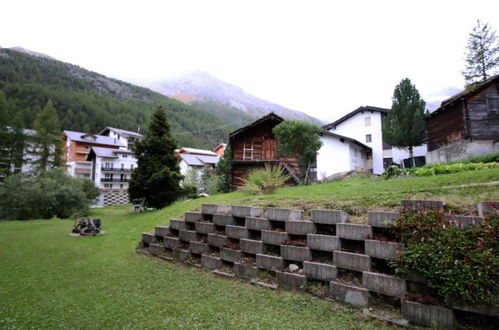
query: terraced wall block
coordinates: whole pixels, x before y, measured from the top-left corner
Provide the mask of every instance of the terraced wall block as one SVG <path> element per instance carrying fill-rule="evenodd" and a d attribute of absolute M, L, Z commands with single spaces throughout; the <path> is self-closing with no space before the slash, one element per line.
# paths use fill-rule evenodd
<path fill-rule="evenodd" d="M 232 206 L 231 210 L 232 214 L 232 216 L 239 217 L 258 217 L 262 215 L 263 215 L 263 209 L 259 207 L 243 206 Z"/>
<path fill-rule="evenodd" d="M 164 237 L 172 234 L 171 233 L 169 226 L 156 226 L 155 229 L 155 235 L 160 237 Z"/>
<path fill-rule="evenodd" d="M 161 254 L 163 250 L 163 246 L 159 244 L 154 243 L 150 243 L 148 249 L 149 253 L 151 253 L 153 255 L 157 255 Z"/>
<path fill-rule="evenodd" d="M 258 231 L 264 230 L 271 229 L 271 225 L 270 221 L 266 218 L 250 217 L 246 217 L 245 223 L 245 227 L 251 230 L 260 230 Z"/>
<path fill-rule="evenodd" d="M 241 251 L 227 248 L 222 248 L 220 252 L 221 258 L 223 260 L 230 262 L 237 262 L 243 255 Z"/>
<path fill-rule="evenodd" d="M 182 244 L 179 238 L 175 237 L 170 237 L 168 236 L 164 238 L 164 246 L 167 248 L 172 249 L 179 248 Z"/>
<path fill-rule="evenodd" d="M 499 210 L 499 202 L 495 202 L 490 201 L 486 202 L 480 202 L 477 206 L 478 213 L 480 217 L 483 217 L 487 215 L 493 215 L 498 214 Z"/>
<path fill-rule="evenodd" d="M 402 301 L 401 309 L 402 315 L 412 322 L 424 325 L 430 326 L 434 326 L 439 328 L 448 329 L 455 329 L 457 326 L 453 311 L 447 308 L 433 305 L 427 305 L 415 302 L 407 301 Z"/>
<path fill-rule="evenodd" d="M 251 266 L 236 262 L 234 262 L 234 271 L 236 275 L 236 277 L 244 279 L 248 279 L 248 280 L 256 277 L 257 272 L 258 268 L 253 266 Z"/>
<path fill-rule="evenodd" d="M 279 271 L 283 269 L 284 269 L 285 265 L 284 259 L 281 257 L 274 256 L 262 254 L 257 254 L 256 257 L 256 263 L 258 268 L 260 268 L 273 271 Z"/>
<path fill-rule="evenodd" d="M 253 254 L 262 254 L 264 249 L 264 245 L 262 241 L 246 239 L 240 239 L 240 247 L 243 252 Z"/>
<path fill-rule="evenodd" d="M 338 237 L 346 239 L 357 240 L 364 240 L 372 237 L 372 227 L 368 225 L 356 224 L 351 224 L 341 223 L 336 225 L 336 233 Z"/>
<path fill-rule="evenodd" d="M 267 208 L 266 213 L 269 220 L 279 221 L 296 220 L 300 220 L 302 217 L 303 211 L 299 210 L 288 209 L 276 208 Z"/>
<path fill-rule="evenodd" d="M 461 228 L 467 228 L 480 224 L 484 222 L 484 218 L 482 217 L 466 216 L 453 215 L 449 215 L 446 217 L 450 224 L 454 225 Z"/>
<path fill-rule="evenodd" d="M 213 223 L 205 222 L 196 222 L 195 225 L 196 232 L 197 232 L 201 234 L 206 234 L 211 233 L 215 230 L 215 226 Z"/>
<path fill-rule="evenodd" d="M 327 281 L 331 281 L 337 277 L 337 267 L 333 265 L 321 263 L 312 262 L 308 261 L 303 261 L 303 272 L 306 277 L 318 280 Z"/>
<path fill-rule="evenodd" d="M 390 242 L 384 242 L 376 240 L 365 240 L 365 253 L 371 257 L 382 259 L 391 260 L 396 259 L 398 254 L 400 253 L 402 247 L 400 243 Z"/>
<path fill-rule="evenodd" d="M 278 232 L 272 231 L 262 230 L 262 234 L 261 238 L 263 243 L 271 245 L 281 245 L 284 241 L 289 240 L 289 235 L 285 232 Z"/>
<path fill-rule="evenodd" d="M 330 285 L 330 293 L 332 297 L 340 301 L 348 303 L 357 306 L 367 306 L 369 299 L 369 291 L 363 288 L 353 286 L 336 282 L 331 280 Z"/>
<path fill-rule="evenodd" d="M 217 269 L 222 267 L 223 263 L 222 259 L 219 257 L 212 256 L 204 254 L 202 254 L 201 257 L 201 262 L 202 266 L 208 269 L 212 270 Z"/>
<path fill-rule="evenodd" d="M 438 209 L 443 209 L 444 205 L 444 201 L 432 200 L 402 200 L 401 202 L 401 206 L 403 209 L 410 210 L 419 210 Z"/>
<path fill-rule="evenodd" d="M 228 215 L 216 214 L 213 217 L 213 223 L 218 226 L 235 225 L 236 223 L 232 215 Z"/>
<path fill-rule="evenodd" d="M 371 271 L 371 261 L 370 257 L 366 255 L 347 252 L 341 251 L 333 251 L 333 263 L 339 268 L 363 272 L 364 271 Z"/>
<path fill-rule="evenodd" d="M 311 220 L 313 223 L 320 224 L 334 225 L 335 224 L 348 222 L 348 215 L 346 212 L 335 210 L 319 209 L 311 210 Z"/>
<path fill-rule="evenodd" d="M 388 275 L 370 272 L 363 272 L 363 286 L 369 290 L 375 292 L 390 296 L 402 298 L 407 294 L 406 280 L 398 278 Z"/>
<path fill-rule="evenodd" d="M 191 256 L 191 254 L 189 250 L 179 249 L 173 249 L 172 252 L 172 257 L 180 261 L 184 261 L 190 258 Z"/>
<path fill-rule="evenodd" d="M 387 212 L 373 211 L 367 213 L 368 217 L 368 225 L 370 225 L 374 227 L 384 228 L 388 228 L 389 224 L 393 223 L 393 220 L 401 216 L 399 212 Z"/>
<path fill-rule="evenodd" d="M 309 247 L 302 247 L 287 245 L 281 245 L 280 250 L 281 257 L 286 260 L 298 261 L 301 262 L 305 261 L 310 260 L 312 259 L 312 255 Z"/>
<path fill-rule="evenodd" d="M 184 220 L 176 219 L 170 219 L 169 226 L 171 229 L 180 230 L 185 230 L 187 229 L 187 225 L 185 221 Z"/>
<path fill-rule="evenodd" d="M 231 212 L 231 206 L 229 205 L 215 204 L 202 204 L 201 211 L 202 214 L 212 215 L 217 214 L 230 214 Z"/>
<path fill-rule="evenodd" d="M 225 232 L 227 237 L 233 238 L 236 239 L 247 238 L 249 235 L 247 228 L 240 226 L 227 225 L 225 228 Z"/>
<path fill-rule="evenodd" d="M 332 252 L 332 251 L 341 249 L 341 243 L 340 239 L 336 236 L 327 235 L 311 234 L 307 234 L 307 244 L 311 249 L 316 250 Z"/>
<path fill-rule="evenodd" d="M 208 245 L 215 247 L 222 248 L 227 244 L 228 240 L 228 239 L 226 236 L 214 234 L 211 233 L 207 235 L 207 241 Z"/>
<path fill-rule="evenodd" d="M 197 234 L 195 231 L 185 230 L 180 230 L 179 233 L 179 237 L 181 241 L 189 242 L 194 240 L 197 238 Z"/>
<path fill-rule="evenodd" d="M 155 235 L 156 234 L 150 233 L 142 233 L 142 242 L 149 244 L 153 243 L 157 243 L 157 239 Z"/>
<path fill-rule="evenodd" d="M 311 233 L 315 233 L 317 229 L 315 224 L 309 221 L 299 220 L 291 220 L 285 222 L 285 229 L 288 234 L 295 235 L 306 235 Z"/>
<path fill-rule="evenodd" d="M 203 218 L 203 217 L 202 213 L 198 212 L 185 212 L 184 217 L 185 221 L 189 223 L 194 223 L 202 220 Z"/>
<path fill-rule="evenodd" d="M 189 251 L 192 253 L 197 254 L 201 254 L 205 253 L 209 251 L 209 248 L 207 244 L 199 242 L 191 241 L 189 244 Z"/>
<path fill-rule="evenodd" d="M 305 286 L 306 284 L 306 277 L 303 275 L 285 272 L 276 271 L 276 280 L 279 286 L 285 287 L 288 288 L 295 290 L 299 290 Z"/>

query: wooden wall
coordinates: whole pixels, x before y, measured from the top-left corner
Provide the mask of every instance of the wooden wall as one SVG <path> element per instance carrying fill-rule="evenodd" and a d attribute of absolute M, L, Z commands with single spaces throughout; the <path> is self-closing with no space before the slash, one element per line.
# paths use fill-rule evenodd
<path fill-rule="evenodd" d="M 467 112 L 469 120 L 469 134 L 472 140 L 495 140 L 499 139 L 499 112 L 490 112 L 487 106 L 486 95 L 495 96 L 499 96 L 499 81 L 498 84 L 493 84 L 486 89 L 479 93 L 478 93 L 467 99 Z"/>
<path fill-rule="evenodd" d="M 426 120 L 428 139 L 428 151 L 435 150 L 444 145 L 449 144 L 451 137 L 459 137 L 457 136 L 465 137 L 465 123 L 463 115 L 463 104 L 460 100 L 440 113 Z"/>

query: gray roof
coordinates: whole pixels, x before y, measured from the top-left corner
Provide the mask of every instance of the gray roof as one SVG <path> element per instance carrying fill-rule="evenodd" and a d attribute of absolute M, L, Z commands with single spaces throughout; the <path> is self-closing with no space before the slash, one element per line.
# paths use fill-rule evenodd
<path fill-rule="evenodd" d="M 122 147 L 126 147 L 122 143 L 115 139 L 107 136 L 97 135 L 79 132 L 64 130 L 64 134 L 70 139 L 74 141 L 90 143 L 97 144 L 115 146 Z M 84 137 L 89 137 L 93 139 L 91 139 Z"/>
<path fill-rule="evenodd" d="M 185 154 L 179 154 L 180 158 L 186 162 L 189 166 L 203 166 L 207 164 L 215 164 L 219 161 L 219 157 L 218 155 L 214 156 L 203 155 Z"/>
<path fill-rule="evenodd" d="M 116 156 L 116 151 L 118 151 L 118 149 L 114 149 L 97 147 L 91 147 L 92 151 L 94 152 L 97 157 L 110 158 L 118 158 L 117 154 Z"/>
<path fill-rule="evenodd" d="M 127 136 L 142 137 L 144 136 L 136 132 L 130 131 L 125 130 L 111 127 L 106 127 L 100 132 L 99 133 L 99 134 L 103 134 L 107 131 L 109 130 L 114 132 L 120 135 Z"/>
<path fill-rule="evenodd" d="M 341 142 L 348 141 L 361 147 L 368 150 L 372 150 L 372 148 L 356 140 L 351 138 L 327 131 L 323 131 L 322 133 L 324 136 L 328 136 L 336 138 L 340 140 Z"/>
<path fill-rule="evenodd" d="M 371 106 L 361 106 L 337 120 L 329 124 L 322 126 L 325 130 L 328 130 L 338 125 L 352 117 L 361 112 L 367 111 L 372 112 L 379 112 L 383 114 L 387 114 L 388 113 L 388 109 Z"/>

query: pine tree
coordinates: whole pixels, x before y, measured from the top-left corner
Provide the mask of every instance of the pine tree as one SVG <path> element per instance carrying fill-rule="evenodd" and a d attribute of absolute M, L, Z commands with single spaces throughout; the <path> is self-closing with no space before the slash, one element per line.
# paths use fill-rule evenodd
<path fill-rule="evenodd" d="M 0 179 L 10 174 L 10 169 L 9 150 L 10 144 L 10 137 L 8 125 L 7 106 L 7 102 L 4 93 L 0 90 Z"/>
<path fill-rule="evenodd" d="M 499 44 L 497 40 L 496 34 L 487 23 L 483 24 L 478 20 L 476 25 L 470 34 L 468 39 L 466 57 L 466 64 L 465 69 L 462 73 L 467 86 L 469 86 L 475 83 L 486 80 L 499 66 Z"/>
<path fill-rule="evenodd" d="M 219 160 L 216 166 L 216 174 L 218 178 L 217 183 L 217 191 L 226 193 L 231 191 L 231 164 L 232 158 L 231 151 L 231 147 L 230 143 L 228 143 L 221 158 Z"/>
<path fill-rule="evenodd" d="M 133 200 L 145 198 L 145 204 L 150 207 L 157 208 L 161 208 L 170 204 L 178 198 L 181 190 L 179 184 L 182 178 L 179 172 L 179 167 L 174 154 L 176 147 L 176 141 L 172 138 L 165 112 L 161 106 L 152 115 L 147 135 L 143 140 L 136 143 L 134 150 L 137 160 L 137 168 L 133 171 L 129 185 L 128 191 L 130 200 Z"/>
<path fill-rule="evenodd" d="M 425 107 L 426 103 L 421 97 L 414 84 L 411 83 L 409 78 L 404 79 L 396 86 L 392 100 L 392 106 L 384 120 L 382 129 L 383 135 L 383 140 L 390 145 L 400 148 L 408 149 L 413 166 L 415 166 L 413 151 L 413 147 L 422 145 L 426 140 L 425 121 L 424 123 Z"/>
<path fill-rule="evenodd" d="M 14 172 L 20 172 L 24 163 L 29 160 L 25 158 L 25 148 L 27 140 L 27 137 L 24 132 L 24 126 L 21 113 L 17 113 L 10 128 L 9 162 L 14 168 Z"/>
<path fill-rule="evenodd" d="M 31 152 L 35 158 L 33 162 L 36 172 L 40 172 L 60 166 L 62 161 L 61 156 L 62 152 L 61 147 L 62 142 L 59 121 L 55 107 L 53 105 L 51 100 L 48 101 L 43 109 L 37 116 L 33 123 L 33 129 L 35 130 L 35 134 L 33 144 L 33 149 Z"/>

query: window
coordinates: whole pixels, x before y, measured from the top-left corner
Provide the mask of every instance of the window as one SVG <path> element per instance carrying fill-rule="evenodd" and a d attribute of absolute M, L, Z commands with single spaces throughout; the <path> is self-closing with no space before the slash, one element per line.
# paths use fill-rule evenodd
<path fill-rule="evenodd" d="M 486 100 L 488 112 L 494 112 L 499 113 L 499 96 L 491 95 L 487 95 Z"/>
<path fill-rule="evenodd" d="M 366 137 L 366 141 L 367 143 L 372 142 L 372 135 L 371 134 L 367 134 Z"/>
<path fill-rule="evenodd" d="M 368 116 L 366 117 L 365 118 L 365 126 L 370 126 L 371 124 L 371 118 L 372 117 Z"/>
<path fill-rule="evenodd" d="M 123 153 L 122 158 L 127 158 L 128 155 L 124 154 Z"/>
<path fill-rule="evenodd" d="M 124 165 L 122 162 L 121 166 L 121 170 L 124 170 L 125 163 Z"/>
<path fill-rule="evenodd" d="M 253 150 L 254 152 L 253 145 L 253 141 L 252 139 L 248 141 L 246 140 L 244 141 L 243 150 L 243 160 L 253 160 Z"/>
<path fill-rule="evenodd" d="M 131 171 L 132 170 L 134 169 L 134 165 L 132 163 L 130 166 Z"/>
<path fill-rule="evenodd" d="M 123 189 L 123 184 L 120 184 L 120 189 Z"/>
<path fill-rule="evenodd" d="M 106 162 L 105 164 L 105 168 L 110 169 L 114 168 L 113 167 L 113 163 Z"/>

